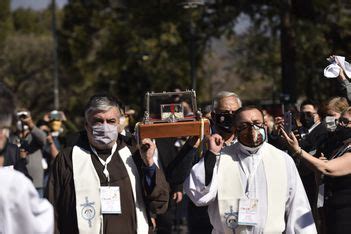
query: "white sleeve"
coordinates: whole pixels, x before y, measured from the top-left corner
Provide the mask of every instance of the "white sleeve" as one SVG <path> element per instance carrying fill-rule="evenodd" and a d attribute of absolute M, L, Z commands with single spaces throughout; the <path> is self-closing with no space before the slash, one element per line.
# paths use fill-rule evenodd
<path fill-rule="evenodd" d="M 317 233 L 311 209 L 305 190 L 298 172 L 296 167 L 293 161 L 290 156 L 286 155 L 289 182 L 288 180 L 288 198 L 286 204 L 286 210 L 285 214 L 286 218 L 286 227 L 285 234 L 301 233 L 312 234 Z"/>
<path fill-rule="evenodd" d="M 15 233 L 13 234 L 21 233 L 25 230 L 26 233 L 39 233 L 50 234 L 54 232 L 54 217 L 52 205 L 45 199 L 40 198 L 31 181 L 23 175 L 19 173 L 8 174 L 10 181 L 6 185 L 7 191 L 0 192 L 0 200 L 7 203 L 2 204 L 4 213 L 3 214 L 3 220 L 5 223 L 5 229 L 10 233 Z"/>
<path fill-rule="evenodd" d="M 205 163 L 203 158 L 196 164 L 192 168 L 190 173 L 188 177 L 184 182 L 183 187 L 186 193 L 189 197 L 194 203 L 195 205 L 200 206 L 205 206 L 214 201 L 217 195 L 217 178 L 218 168 L 219 156 L 217 156 L 215 165 L 213 170 L 213 174 L 211 183 L 207 187 L 205 184 Z"/>

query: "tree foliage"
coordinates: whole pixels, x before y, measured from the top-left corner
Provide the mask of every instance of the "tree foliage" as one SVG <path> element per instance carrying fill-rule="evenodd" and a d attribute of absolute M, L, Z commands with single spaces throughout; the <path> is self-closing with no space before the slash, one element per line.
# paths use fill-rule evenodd
<path fill-rule="evenodd" d="M 171 91 L 176 88 L 187 89 L 191 88 L 190 65 L 191 50 L 194 54 L 194 64 L 197 69 L 197 91 L 199 100 L 209 101 L 221 88 L 238 92 L 243 99 L 248 100 L 279 99 L 279 94 L 291 90 L 296 90 L 296 97 L 306 96 L 317 99 L 324 99 L 328 96 L 338 94 L 337 82 L 322 78 L 322 70 L 327 64 L 325 58 L 332 54 L 348 55 L 351 51 L 349 44 L 351 33 L 351 6 L 348 1 L 314 0 L 275 0 L 265 1 L 257 0 L 245 1 L 213 0 L 195 9 L 184 9 L 178 1 L 166 0 L 135 1 L 107 0 L 70 0 L 64 9 L 58 10 L 59 55 L 60 105 L 74 123 L 81 123 L 82 110 L 89 96 L 98 92 L 106 92 L 120 97 L 123 102 L 142 112 L 145 91 Z M 9 0 L 5 0 L 0 2 L 0 76 L 17 94 L 19 103 L 32 109 L 34 113 L 40 114 L 53 108 L 53 89 L 51 15 L 50 9 L 39 11 L 20 9 L 10 11 Z M 211 55 L 212 42 L 224 39 L 229 43 L 218 46 L 229 50 L 229 54 L 222 58 Z M 245 31 L 239 33 L 234 30 L 235 26 L 242 23 L 243 15 L 248 23 Z M 190 47 L 192 41 L 195 46 L 192 51 Z M 287 66 L 291 72 L 281 69 Z"/>

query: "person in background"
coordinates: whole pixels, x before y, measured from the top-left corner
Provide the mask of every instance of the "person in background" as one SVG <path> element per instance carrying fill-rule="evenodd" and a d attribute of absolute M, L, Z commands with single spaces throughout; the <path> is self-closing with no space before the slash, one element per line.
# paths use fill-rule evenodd
<path fill-rule="evenodd" d="M 10 139 L 9 141 L 11 123 L 6 119 L 2 120 L 0 118 L 0 166 L 5 168 L 9 168 L 17 170 L 21 172 L 31 179 L 31 178 L 28 173 L 27 167 L 26 152 L 20 152 L 20 150 L 17 146 L 17 145 L 10 143 Z"/>
<path fill-rule="evenodd" d="M 349 107 L 342 112 L 337 128 L 335 132 L 339 137 L 343 144 L 334 151 L 333 154 L 320 158 L 315 157 L 301 148 L 298 141 L 294 135 L 282 131 L 285 139 L 294 153 L 294 156 L 306 161 L 315 170 L 323 174 L 325 178 L 324 203 L 326 229 L 326 233 L 330 234 L 349 233 L 351 232 L 351 225 L 349 221 L 349 218 L 351 214 L 351 166 L 351 108 Z"/>
<path fill-rule="evenodd" d="M 305 150 L 316 157 L 319 157 L 317 149 L 321 145 L 326 141 L 328 136 L 328 132 L 325 124 L 322 124 L 321 120 L 320 109 L 318 103 L 312 100 L 306 100 L 301 103 L 300 108 L 300 121 L 302 125 L 297 131 L 295 130 L 296 137 L 299 141 L 300 146 Z M 308 166 L 305 161 L 301 161 L 300 158 L 294 158 L 297 167 L 300 175 L 309 200 L 315 218 L 317 221 L 317 183 L 315 173 Z M 275 128 L 278 129 L 279 141 L 282 143 L 283 147 L 278 147 L 284 150 L 289 150 L 286 144 L 286 142 L 282 141 L 282 137 L 280 129 L 284 127 L 284 119 L 281 117 L 276 117 L 275 120 Z M 294 152 L 288 152 L 291 154 Z"/>
<path fill-rule="evenodd" d="M 48 116 L 48 125 L 50 128 L 50 132 L 54 143 L 59 152 L 62 146 L 65 142 L 64 136 L 64 124 L 66 121 L 67 120 L 65 115 L 64 112 L 55 110 L 54 110 L 50 112 Z"/>
<path fill-rule="evenodd" d="M 233 123 L 235 111 L 240 108 L 242 104 L 238 95 L 234 92 L 222 91 L 217 94 L 213 100 L 211 115 L 211 127 L 212 131 L 221 135 L 225 141 L 225 147 L 234 144 L 236 138 L 234 134 L 234 127 Z M 171 162 L 166 171 L 168 181 L 172 184 L 182 184 L 189 175 L 194 164 L 198 163 L 202 155 L 198 156 L 199 152 L 198 149 L 199 145 L 199 141 L 197 137 L 190 137 L 180 151 L 175 159 Z M 208 216 L 207 207 L 197 207 L 192 201 L 188 199 L 188 228 L 190 233 L 211 233 L 212 227 Z"/>
<path fill-rule="evenodd" d="M 170 185 L 169 204 L 167 212 L 163 214 L 158 215 L 156 219 L 158 224 L 157 233 L 160 234 L 167 234 L 172 232 L 172 230 L 178 230 L 177 221 L 177 215 L 179 212 L 182 200 L 183 200 L 183 185 L 181 184 L 176 185 L 169 183 Z M 168 165 L 174 160 L 177 155 L 178 151 L 176 145 L 177 140 L 179 139 L 170 137 L 168 138 L 163 138 L 155 139 L 156 147 L 157 160 L 158 164 L 164 171 L 167 175 Z"/>
<path fill-rule="evenodd" d="M 338 123 L 340 117 L 342 112 L 348 108 L 349 106 L 347 99 L 343 97 L 333 97 L 324 102 L 321 108 L 322 125 L 324 124 L 328 132 L 328 137 L 326 137 L 326 140 L 319 145 L 317 151 L 318 149 L 317 155 L 320 155 L 321 152 L 325 155 L 332 155 L 333 151 L 337 148 L 342 144 L 337 135 L 336 131 Z"/>
<path fill-rule="evenodd" d="M 34 124 L 33 120 L 29 111 L 23 108 L 17 111 L 17 122 L 16 124 L 17 130 L 15 134 L 12 139 L 12 142 L 18 145 L 20 149 L 22 149 L 26 155 L 27 165 L 28 172 L 32 179 L 35 187 L 41 196 L 43 196 L 44 182 L 44 171 L 47 167 L 46 161 L 43 157 L 42 149 L 46 142 L 46 136 L 45 132 L 41 130 Z"/>

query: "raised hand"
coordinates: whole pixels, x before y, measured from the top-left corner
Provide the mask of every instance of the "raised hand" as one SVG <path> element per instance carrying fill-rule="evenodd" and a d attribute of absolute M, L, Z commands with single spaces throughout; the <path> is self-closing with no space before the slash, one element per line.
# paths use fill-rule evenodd
<path fill-rule="evenodd" d="M 285 132 L 283 128 L 280 129 L 280 130 L 284 139 L 285 139 L 292 151 L 296 153 L 297 152 L 301 150 L 300 145 L 299 147 L 299 143 L 293 132 L 290 132 L 289 135 Z"/>
<path fill-rule="evenodd" d="M 153 165 L 154 162 L 153 157 L 155 150 L 156 146 L 152 141 L 152 140 L 148 138 L 144 138 L 146 139 L 143 139 L 140 146 L 139 147 L 140 152 L 142 160 L 144 161 L 145 165 L 149 167 Z"/>
<path fill-rule="evenodd" d="M 224 142 L 223 138 L 218 134 L 213 134 L 212 136 L 208 137 L 208 146 L 210 151 L 215 154 L 219 154 L 223 146 Z"/>

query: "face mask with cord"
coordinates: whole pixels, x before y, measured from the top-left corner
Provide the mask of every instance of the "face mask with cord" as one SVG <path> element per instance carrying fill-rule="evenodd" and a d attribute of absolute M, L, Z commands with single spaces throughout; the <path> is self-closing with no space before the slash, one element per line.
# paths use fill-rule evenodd
<path fill-rule="evenodd" d="M 244 143 L 242 140 L 242 135 L 241 135 L 244 130 L 238 131 L 238 141 L 244 146 L 251 148 L 255 148 L 259 147 L 265 142 L 267 138 L 266 129 L 262 126 L 252 125 L 251 127 L 254 134 L 253 135 L 251 140 L 251 144 Z M 250 132 L 249 134 L 251 134 Z"/>
<path fill-rule="evenodd" d="M 92 126 L 93 133 L 92 131 L 92 133 L 94 141 L 99 144 L 103 144 L 107 145 L 117 140 L 118 134 L 118 129 L 116 125 L 115 125 L 104 123 L 105 124 L 100 124 Z"/>

